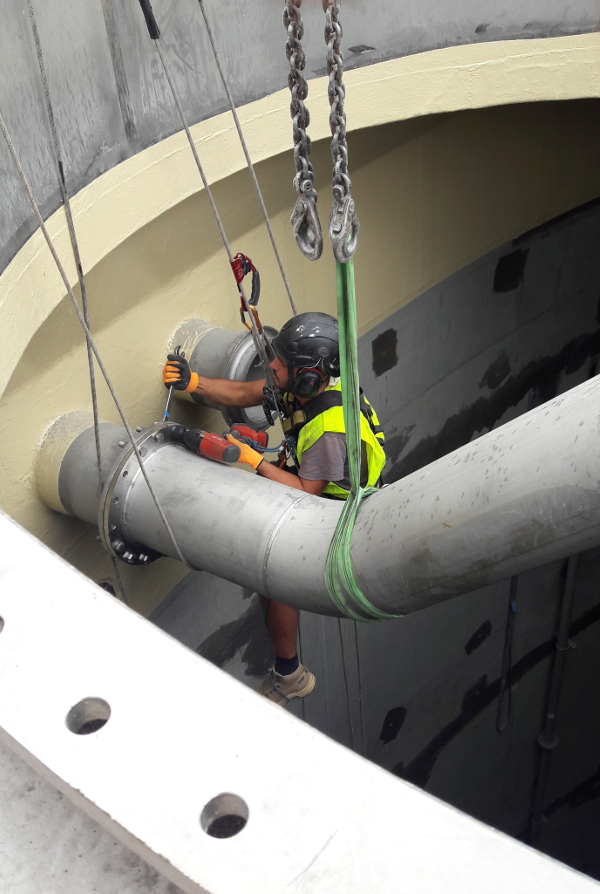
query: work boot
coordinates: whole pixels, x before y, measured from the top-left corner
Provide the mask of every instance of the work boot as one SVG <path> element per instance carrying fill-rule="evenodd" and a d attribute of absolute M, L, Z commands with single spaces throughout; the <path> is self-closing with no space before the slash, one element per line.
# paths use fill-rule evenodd
<path fill-rule="evenodd" d="M 288 675 L 281 675 L 275 672 L 274 667 L 271 668 L 267 676 L 258 689 L 258 693 L 281 706 L 285 706 L 290 699 L 304 697 L 312 692 L 316 682 L 315 677 L 307 668 L 300 664 L 296 671 Z"/>

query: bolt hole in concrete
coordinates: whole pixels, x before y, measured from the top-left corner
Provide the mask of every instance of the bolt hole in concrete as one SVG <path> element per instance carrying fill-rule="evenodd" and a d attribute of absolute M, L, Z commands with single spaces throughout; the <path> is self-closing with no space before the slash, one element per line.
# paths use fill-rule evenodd
<path fill-rule="evenodd" d="M 248 821 L 249 811 L 247 804 L 237 795 L 229 793 L 222 793 L 209 801 L 205 806 L 200 817 L 200 823 L 203 831 L 212 837 L 219 838 L 230 838 L 242 831 Z"/>
<path fill-rule="evenodd" d="M 79 735 L 87 735 L 95 732 L 103 727 L 107 722 L 111 714 L 111 709 L 108 703 L 101 698 L 90 697 L 82 700 L 72 707 L 68 713 L 65 721 L 68 729 L 73 733 Z"/>
<path fill-rule="evenodd" d="M 116 592 L 115 588 L 111 582 L 105 580 L 101 580 L 103 581 L 99 581 L 99 586 L 111 595 L 116 597 Z"/>

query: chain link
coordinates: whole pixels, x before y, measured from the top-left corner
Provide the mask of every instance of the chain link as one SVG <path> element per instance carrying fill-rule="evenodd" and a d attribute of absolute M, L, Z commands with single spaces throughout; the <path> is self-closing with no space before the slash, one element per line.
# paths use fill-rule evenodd
<path fill-rule="evenodd" d="M 325 0 L 326 12 L 325 40 L 327 44 L 327 70 L 329 77 L 328 93 L 330 105 L 330 126 L 332 135 L 331 152 L 333 163 L 333 205 L 329 222 L 330 237 L 335 257 L 340 263 L 344 263 L 354 255 L 357 245 L 360 226 L 351 194 L 351 182 L 348 172 L 348 153 L 345 110 L 344 112 L 345 90 L 343 83 L 343 56 L 341 50 L 342 27 L 339 22 L 340 0 Z"/>
<path fill-rule="evenodd" d="M 311 141 L 307 131 L 310 121 L 310 115 L 304 101 L 308 95 L 308 84 L 303 72 L 307 61 L 301 42 L 305 31 L 299 9 L 302 0 L 286 0 L 283 16 L 283 24 L 287 31 L 286 53 L 290 67 L 288 83 L 291 94 L 290 110 L 293 127 L 294 156 L 296 171 L 293 184 L 298 196 L 291 220 L 297 244 L 304 255 L 311 260 L 316 260 L 321 257 L 323 246 L 322 232 L 316 205 L 318 196 L 314 184 L 314 173 L 309 158 L 311 150 Z"/>

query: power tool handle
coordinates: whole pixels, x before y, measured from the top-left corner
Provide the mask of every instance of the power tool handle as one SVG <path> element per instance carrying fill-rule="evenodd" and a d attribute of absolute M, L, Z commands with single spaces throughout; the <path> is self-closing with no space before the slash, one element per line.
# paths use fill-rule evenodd
<path fill-rule="evenodd" d="M 202 456 L 211 459 L 228 463 L 233 463 L 239 460 L 241 452 L 238 446 L 229 442 L 220 436 L 213 433 L 203 432 L 198 445 L 198 453 Z"/>

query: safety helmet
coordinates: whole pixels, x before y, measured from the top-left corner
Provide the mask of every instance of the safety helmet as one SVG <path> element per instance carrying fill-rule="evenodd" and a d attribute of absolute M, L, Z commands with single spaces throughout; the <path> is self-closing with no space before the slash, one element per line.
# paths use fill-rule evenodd
<path fill-rule="evenodd" d="M 295 316 L 285 323 L 271 343 L 274 352 L 279 359 L 289 367 L 289 389 L 300 398 L 310 398 L 315 396 L 324 380 L 329 376 L 338 377 L 340 372 L 338 324 L 336 318 L 321 312 L 306 312 Z"/>

